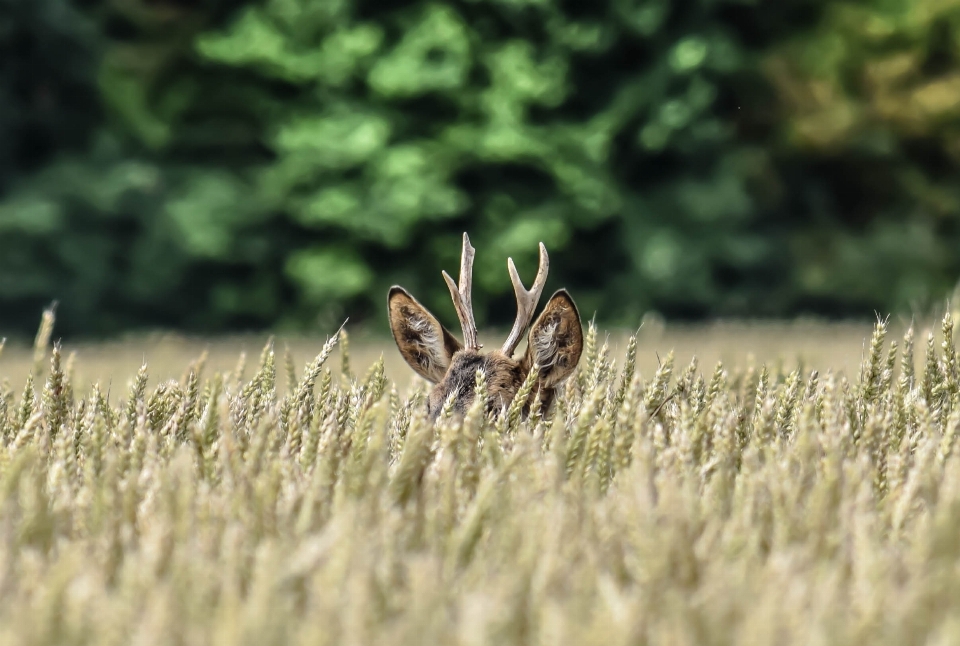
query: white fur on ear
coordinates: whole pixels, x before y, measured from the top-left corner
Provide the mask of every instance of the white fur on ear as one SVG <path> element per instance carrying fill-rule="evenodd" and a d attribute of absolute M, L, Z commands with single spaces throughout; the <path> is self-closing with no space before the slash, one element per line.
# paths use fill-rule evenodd
<path fill-rule="evenodd" d="M 558 357 L 558 347 L 556 335 L 559 328 L 559 320 L 553 320 L 539 328 L 532 336 L 533 345 L 534 363 L 542 369 L 554 366 Z"/>
<path fill-rule="evenodd" d="M 439 332 L 433 323 L 427 317 L 417 314 L 413 314 L 408 319 L 408 327 L 419 334 L 419 343 L 426 348 L 431 350 L 440 346 L 440 337 Z"/>
<path fill-rule="evenodd" d="M 419 338 L 414 342 L 429 358 L 429 365 L 423 365 L 424 369 L 432 373 L 439 371 L 445 371 L 449 364 L 449 358 L 446 354 L 437 325 L 424 316 L 417 314 L 413 314 L 407 320 L 407 325 L 409 329 L 417 333 Z"/>

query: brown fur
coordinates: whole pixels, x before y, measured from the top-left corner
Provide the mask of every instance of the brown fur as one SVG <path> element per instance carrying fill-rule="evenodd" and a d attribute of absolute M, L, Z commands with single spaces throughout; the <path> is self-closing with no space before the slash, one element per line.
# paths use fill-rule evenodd
<path fill-rule="evenodd" d="M 484 355 L 474 349 L 464 349 L 456 339 L 433 315 L 402 288 L 395 286 L 388 293 L 388 312 L 393 335 L 402 356 L 419 375 L 435 384 L 428 398 L 427 407 L 430 418 L 436 418 L 448 397 L 454 393 L 454 412 L 462 415 L 474 400 L 476 369 L 484 369 L 487 383 L 486 410 L 497 413 L 510 405 L 535 362 L 541 363 L 538 379 L 525 406 L 524 414 L 539 393 L 543 410 L 547 411 L 553 403 L 557 386 L 576 369 L 583 347 L 582 329 L 577 308 L 566 290 L 559 290 L 551 298 L 530 329 L 527 350 L 519 361 L 505 355 L 498 349 Z"/>

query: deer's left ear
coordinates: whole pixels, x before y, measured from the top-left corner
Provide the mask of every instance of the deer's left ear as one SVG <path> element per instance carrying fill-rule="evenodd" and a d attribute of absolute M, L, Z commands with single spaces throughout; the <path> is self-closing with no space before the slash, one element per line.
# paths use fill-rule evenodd
<path fill-rule="evenodd" d="M 539 380 L 543 387 L 554 387 L 571 374 L 578 364 L 583 346 L 583 335 L 578 311 L 571 297 L 566 291 L 561 289 L 550 298 L 545 308 L 533 325 L 529 333 L 527 348 L 521 364 L 525 369 L 529 369 L 535 364 L 540 367 Z"/>
<path fill-rule="evenodd" d="M 454 353 L 461 349 L 461 344 L 430 312 L 402 287 L 394 286 L 388 292 L 388 313 L 391 330 L 397 345 L 405 361 L 421 376 L 434 384 L 443 379 Z"/>

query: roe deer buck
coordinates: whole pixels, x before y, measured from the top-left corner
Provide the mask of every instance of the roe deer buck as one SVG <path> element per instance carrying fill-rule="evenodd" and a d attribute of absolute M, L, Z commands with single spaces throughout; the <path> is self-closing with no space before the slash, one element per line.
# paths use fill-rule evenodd
<path fill-rule="evenodd" d="M 511 356 L 532 319 L 547 278 L 549 261 L 545 247 L 540 243 L 539 269 L 531 290 L 526 290 L 521 282 L 512 259 L 508 259 L 508 269 L 517 299 L 518 314 L 510 334 L 501 349 L 481 355 L 471 301 L 472 273 L 475 250 L 464 232 L 458 285 L 443 271 L 463 332 L 463 345 L 422 305 L 402 287 L 393 285 L 388 294 L 388 314 L 392 333 L 402 356 L 415 372 L 434 384 L 427 403 L 428 415 L 434 420 L 449 397 L 454 396 L 454 411 L 462 415 L 474 400 L 476 370 L 481 368 L 486 375 L 487 391 L 486 410 L 500 412 L 511 403 L 534 365 L 539 366 L 539 372 L 524 408 L 524 415 L 539 394 L 544 413 L 553 402 L 557 385 L 573 372 L 579 360 L 583 345 L 582 329 L 577 307 L 564 288 L 555 292 L 530 330 L 526 352 L 518 362 Z"/>

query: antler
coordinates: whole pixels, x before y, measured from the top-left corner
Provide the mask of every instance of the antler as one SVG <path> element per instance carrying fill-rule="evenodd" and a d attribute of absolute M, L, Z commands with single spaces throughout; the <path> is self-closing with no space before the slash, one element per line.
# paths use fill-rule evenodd
<path fill-rule="evenodd" d="M 502 348 L 502 352 L 507 356 L 511 356 L 524 332 L 531 321 L 545 284 L 549 268 L 549 260 L 545 246 L 541 241 L 539 245 L 539 267 L 533 286 L 529 291 L 525 289 L 520 279 L 512 258 L 508 258 L 508 269 L 517 299 L 518 312 L 516 320 L 510 333 Z"/>
<path fill-rule="evenodd" d="M 462 327 L 465 348 L 478 349 L 482 347 L 477 341 L 477 331 L 472 308 L 471 292 L 472 288 L 472 273 L 475 250 L 470 244 L 468 236 L 465 231 L 463 238 L 460 273 L 459 278 L 459 287 L 445 271 L 441 272 L 447 284 Z"/>

